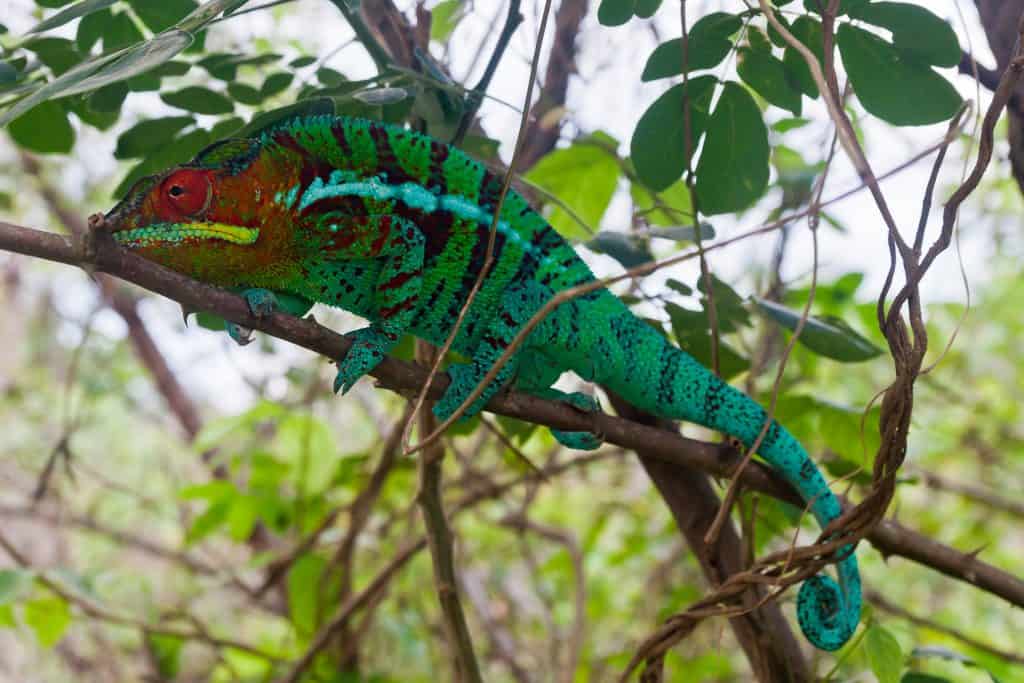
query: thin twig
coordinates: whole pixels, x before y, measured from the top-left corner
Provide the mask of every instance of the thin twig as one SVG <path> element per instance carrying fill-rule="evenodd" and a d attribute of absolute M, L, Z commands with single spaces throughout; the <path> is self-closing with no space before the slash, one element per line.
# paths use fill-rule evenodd
<path fill-rule="evenodd" d="M 456 132 L 453 137 L 451 144 L 459 145 L 471 126 L 482 103 L 485 94 L 514 33 L 523 20 L 520 10 L 521 0 L 509 0 L 509 6 L 506 20 L 484 72 L 477 84 L 469 93 L 466 99 L 466 108 Z M 528 98 L 523 109 L 528 111 L 530 103 Z M 538 42 L 538 48 L 543 36 L 543 29 Z M 514 164 L 509 166 L 514 169 Z"/>
<path fill-rule="evenodd" d="M 462 683 L 482 683 L 483 679 L 475 653 L 472 638 L 458 591 L 458 580 L 454 558 L 454 537 L 445 512 L 442 494 L 442 468 L 445 452 L 444 446 L 436 441 L 425 450 L 419 461 L 419 490 L 416 497 L 420 507 L 434 569 L 434 579 L 437 598 L 441 608 L 445 630 L 450 648 L 454 651 L 455 679 Z M 431 410 L 421 412 L 418 419 L 421 432 L 429 433 L 436 427 L 436 419 Z M 418 360 L 432 360 L 429 355 L 437 351 L 421 340 L 417 345 Z"/>

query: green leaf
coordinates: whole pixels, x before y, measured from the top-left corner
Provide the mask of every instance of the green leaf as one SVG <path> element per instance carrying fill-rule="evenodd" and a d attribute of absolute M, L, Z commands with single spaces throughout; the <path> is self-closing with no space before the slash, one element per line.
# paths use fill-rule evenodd
<path fill-rule="evenodd" d="M 917 672 L 908 672 L 900 678 L 900 683 L 954 683 L 946 678 Z"/>
<path fill-rule="evenodd" d="M 791 130 L 802 128 L 809 124 L 812 121 L 808 118 L 798 117 L 788 118 L 777 121 L 770 126 L 772 130 L 779 133 L 785 133 Z"/>
<path fill-rule="evenodd" d="M 648 241 L 637 235 L 614 231 L 601 231 L 585 244 L 592 250 L 612 257 L 627 269 L 652 261 L 654 258 L 650 250 Z"/>
<path fill-rule="evenodd" d="M 105 26 L 110 20 L 112 13 L 106 9 L 87 14 L 79 23 L 76 32 L 76 37 L 75 41 L 79 51 L 84 54 L 88 53 L 95 44 L 99 41 L 103 34 Z"/>
<path fill-rule="evenodd" d="M 659 228 L 653 228 L 648 231 L 648 235 L 651 237 L 671 240 L 679 242 L 697 242 L 698 231 L 702 241 L 713 240 L 716 234 L 712 225 L 702 221 L 698 226 L 674 226 Z"/>
<path fill-rule="evenodd" d="M 0 569 L 0 605 L 12 603 L 20 599 L 31 589 L 34 578 L 34 574 L 29 571 L 21 569 Z"/>
<path fill-rule="evenodd" d="M 687 62 L 688 71 L 712 68 L 720 63 L 729 52 L 733 44 L 730 37 L 742 27 L 742 20 L 735 15 L 722 12 L 715 12 L 705 16 L 696 22 L 688 33 Z M 659 45 L 648 58 L 641 77 L 641 81 L 650 81 L 673 76 L 683 73 L 683 53 L 682 38 L 676 38 Z"/>
<path fill-rule="evenodd" d="M 315 633 L 324 615 L 330 613 L 321 607 L 333 604 L 332 598 L 337 594 L 337 580 L 325 587 L 323 580 L 328 563 L 323 556 L 311 553 L 306 553 L 298 558 L 289 571 L 286 580 L 289 612 L 293 623 L 301 638 L 308 639 Z"/>
<path fill-rule="evenodd" d="M 126 83 L 122 82 L 117 82 L 105 86 L 92 93 L 88 98 L 88 105 L 90 109 L 97 112 L 110 113 L 119 111 L 128 93 L 128 87 Z"/>
<path fill-rule="evenodd" d="M 960 63 L 961 51 L 956 34 L 950 25 L 923 6 L 897 2 L 872 2 L 858 11 L 855 17 L 868 23 L 890 30 L 892 34 L 892 41 L 897 50 L 924 63 L 942 67 L 955 67 Z"/>
<path fill-rule="evenodd" d="M 194 117 L 189 116 L 180 116 L 147 120 L 140 122 L 120 135 L 113 155 L 117 159 L 125 159 L 142 157 L 152 150 L 167 144 L 176 134 L 186 127 L 195 123 Z"/>
<path fill-rule="evenodd" d="M 634 206 L 634 213 L 643 217 L 649 224 L 659 226 L 676 226 L 682 224 L 692 223 L 694 218 L 689 188 L 682 180 L 678 180 L 663 191 L 653 194 L 640 183 L 631 183 L 630 191 Z"/>
<path fill-rule="evenodd" d="M 716 311 L 716 316 L 719 330 L 724 333 L 736 332 L 742 327 L 750 326 L 750 316 L 744 304 L 744 299 L 735 290 L 732 286 L 720 279 L 712 273 L 710 277 L 713 298 Z M 704 276 L 697 280 L 697 289 L 702 293 L 701 302 L 706 314 L 710 307 L 710 301 L 707 295 L 707 290 Z"/>
<path fill-rule="evenodd" d="M 431 11 L 430 39 L 442 43 L 446 41 L 467 12 L 463 0 L 441 0 Z"/>
<path fill-rule="evenodd" d="M 335 113 L 335 105 L 333 99 L 326 97 L 319 97 L 311 99 L 301 100 L 285 106 L 257 114 L 251 120 L 242 130 L 236 134 L 240 137 L 252 137 L 254 134 L 286 119 L 297 116 L 328 115 Z"/>
<path fill-rule="evenodd" d="M 951 118 L 961 105 L 962 99 L 952 84 L 932 69 L 908 58 L 891 44 L 864 30 L 845 24 L 838 29 L 838 43 L 843 62 L 857 97 L 868 112 L 894 125 L 922 125 L 940 122 Z"/>
<path fill-rule="evenodd" d="M 741 48 L 738 52 L 737 72 L 742 81 L 770 103 L 789 111 L 795 116 L 800 116 L 802 101 L 801 92 L 791 81 L 791 76 L 783 62 L 767 50 L 756 50 L 749 48 Z"/>
<path fill-rule="evenodd" d="M 245 124 L 244 120 L 238 117 L 230 117 L 217 122 L 210 130 L 210 139 L 217 140 L 227 137 L 243 128 Z"/>
<path fill-rule="evenodd" d="M 237 82 L 230 82 L 227 87 L 227 91 L 230 96 L 238 102 L 252 106 L 260 105 L 264 99 L 259 89 L 249 85 Z"/>
<path fill-rule="evenodd" d="M 295 69 L 303 68 L 310 65 L 314 64 L 317 60 L 314 56 L 303 56 L 293 59 L 289 64 L 289 66 Z"/>
<path fill-rule="evenodd" d="M 877 624 L 872 624 L 869 628 L 865 637 L 865 650 L 872 670 L 880 683 L 899 683 L 900 673 L 903 667 L 903 654 L 899 644 L 893 636 L 885 629 Z"/>
<path fill-rule="evenodd" d="M 68 119 L 67 112 L 59 103 L 50 101 L 39 105 L 10 123 L 8 131 L 14 141 L 20 146 L 38 153 L 68 153 L 72 149 L 75 139 L 75 133 Z"/>
<path fill-rule="evenodd" d="M 524 178 L 554 195 L 574 212 L 589 226 L 596 227 L 604 215 L 617 185 L 620 171 L 617 161 L 612 154 L 594 143 L 582 139 L 563 149 L 556 149 L 544 157 L 526 174 Z M 587 232 L 578 225 L 568 213 L 560 207 L 552 204 L 546 214 L 549 221 L 563 236 L 574 238 L 587 237 Z M 606 135 L 598 133 L 598 137 L 614 147 L 615 142 Z"/>
<path fill-rule="evenodd" d="M 234 108 L 233 102 L 223 94 L 201 86 L 188 86 L 180 90 L 161 94 L 161 99 L 168 105 L 201 114 L 214 115 L 231 113 Z"/>
<path fill-rule="evenodd" d="M 77 18 L 86 16 L 114 4 L 118 0 L 82 0 L 62 10 L 39 23 L 26 32 L 30 34 L 43 32 L 63 25 Z"/>
<path fill-rule="evenodd" d="M 231 498 L 225 497 L 209 505 L 206 510 L 195 518 L 186 533 L 185 540 L 186 546 L 194 545 L 224 525 L 227 520 L 231 505 Z"/>
<path fill-rule="evenodd" d="M 631 141 L 631 159 L 641 180 L 653 190 L 664 190 L 680 178 L 688 163 L 686 151 L 692 156 L 708 123 L 710 104 L 717 79 L 711 76 L 702 76 L 671 88 L 662 95 L 647 109 L 638 122 Z M 690 107 L 689 144 L 686 144 L 684 106 L 688 99 Z"/>
<path fill-rule="evenodd" d="M 145 638 L 161 679 L 170 681 L 177 677 L 180 671 L 180 654 L 185 642 L 181 637 L 147 632 Z"/>
<path fill-rule="evenodd" d="M 154 33 L 158 33 L 176 24 L 187 16 L 197 8 L 197 3 L 192 0 L 129 0 L 129 4 L 142 22 Z"/>
<path fill-rule="evenodd" d="M 118 12 L 111 16 L 103 31 L 103 43 L 104 51 L 109 52 L 119 50 L 141 42 L 144 38 L 132 19 L 126 12 Z"/>
<path fill-rule="evenodd" d="M 635 3 L 634 12 L 637 17 L 644 18 L 649 18 L 655 14 L 661 4 L 662 0 L 636 0 Z"/>
<path fill-rule="evenodd" d="M 17 627 L 17 621 L 16 621 L 13 607 L 9 605 L 0 604 L 0 628 L 13 628 Z M 1 24 L 0 29 L 5 28 Z M 1 35 L 4 31 L 0 30 Z"/>
<path fill-rule="evenodd" d="M 868 4 L 872 0 L 840 0 L 838 12 L 838 16 L 849 14 L 853 15 L 859 13 L 862 7 Z M 804 0 L 803 4 L 805 9 L 815 13 L 820 14 L 822 5 L 821 0 Z M 778 5 L 782 3 L 775 2 Z"/>
<path fill-rule="evenodd" d="M 68 71 L 82 60 L 82 56 L 79 52 L 74 42 L 63 38 L 52 37 L 34 38 L 26 43 L 24 47 L 36 54 L 40 61 L 49 68 L 58 77 Z"/>
<path fill-rule="evenodd" d="M 790 75 L 791 82 L 808 97 L 815 99 L 819 96 L 818 89 L 810 70 L 802 54 L 794 48 L 787 45 L 784 52 L 783 61 Z M 824 61 L 823 32 L 821 23 L 817 20 L 807 16 L 800 16 L 792 24 L 791 31 L 798 40 L 810 49 L 817 59 L 819 64 Z"/>
<path fill-rule="evenodd" d="M 705 366 L 712 367 L 712 340 L 707 315 L 702 311 L 691 311 L 669 301 L 664 308 L 669 315 L 674 335 L 680 347 Z M 718 350 L 719 369 L 723 379 L 729 379 L 749 369 L 750 365 L 749 361 L 734 350 L 731 346 L 719 339 Z"/>
<path fill-rule="evenodd" d="M 0 116 L 0 128 L 35 106 L 47 100 L 94 90 L 108 84 L 127 79 L 163 64 L 190 44 L 192 39 L 189 34 L 179 31 L 171 31 L 121 52 L 100 56 L 81 63 L 18 102 Z"/>
<path fill-rule="evenodd" d="M 6 86 L 15 83 L 21 76 L 20 71 L 13 66 L 8 62 L 4 61 L 0 61 L 0 87 Z"/>
<path fill-rule="evenodd" d="M 618 26 L 624 24 L 632 18 L 637 0 L 601 0 L 598 10 L 598 19 L 601 24 L 605 26 Z"/>
<path fill-rule="evenodd" d="M 733 82 L 727 82 L 707 125 L 707 135 L 696 171 L 695 188 L 701 213 L 711 215 L 733 212 L 747 208 L 764 194 L 769 178 L 769 148 L 767 131 L 757 104 L 743 87 Z"/>
<path fill-rule="evenodd" d="M 328 67 L 322 67 L 316 70 L 317 80 L 326 87 L 331 88 L 335 88 L 340 86 L 347 82 L 347 80 L 344 75 L 337 71 Z"/>
<path fill-rule="evenodd" d="M 232 539 L 239 542 L 246 540 L 251 534 L 260 513 L 257 499 L 247 495 L 238 495 L 233 498 L 227 517 L 228 531 Z"/>
<path fill-rule="evenodd" d="M 68 602 L 61 597 L 54 595 L 53 596 L 29 601 L 24 604 L 23 617 L 25 622 L 33 631 L 41 647 L 50 649 L 60 641 L 71 621 L 72 617 Z"/>
<path fill-rule="evenodd" d="M 863 337 L 838 318 L 808 316 L 798 340 L 801 344 L 818 354 L 842 362 L 851 363 L 869 360 L 881 354 L 882 350 Z M 801 317 L 801 313 L 785 307 L 777 303 L 755 297 L 754 301 L 765 315 L 790 331 L 794 331 Z"/>
<path fill-rule="evenodd" d="M 263 98 L 268 98 L 278 94 L 286 90 L 293 80 L 293 74 L 285 72 L 279 72 L 270 75 L 266 78 L 261 88 L 260 93 Z"/>

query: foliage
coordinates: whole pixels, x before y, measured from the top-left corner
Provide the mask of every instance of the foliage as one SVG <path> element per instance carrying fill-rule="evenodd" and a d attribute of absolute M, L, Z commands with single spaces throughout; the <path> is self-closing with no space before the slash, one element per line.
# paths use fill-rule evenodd
<path fill-rule="evenodd" d="M 260 350 L 225 351 L 221 334 L 175 326 L 175 311 L 143 308 L 145 322 L 164 331 L 158 342 L 181 374 L 219 358 L 212 390 L 186 386 L 200 401 L 203 430 L 185 440 L 118 324 L 92 313 L 86 281 L 32 268 L 26 287 L 0 290 L 16 329 L 17 362 L 0 379 L 0 518 L 12 509 L 53 514 L 51 534 L 68 547 L 53 569 L 0 568 L 0 638 L 56 672 L 52 680 L 72 680 L 62 651 L 87 646 L 119 662 L 132 676 L 179 680 L 261 680 L 283 675 L 345 601 L 364 589 L 423 529 L 413 510 L 415 463 L 406 457 L 383 469 L 388 434 L 402 426 L 398 399 L 361 386 L 346 400 L 329 396 L 326 366 L 265 340 Z M 368 78 L 300 45 L 262 39 L 231 43 L 239 11 L 291 12 L 232 0 L 38 0 L 33 28 L 0 41 L 0 125 L 22 151 L 54 155 L 95 154 L 89 140 L 102 135 L 120 166 L 116 178 L 90 178 L 86 210 L 106 206 L 141 176 L 187 160 L 216 139 L 246 135 L 297 113 L 344 114 L 415 125 L 450 140 L 471 100 L 434 55 L 416 54 L 415 68 L 387 62 Z M 562 234 L 605 257 L 613 272 L 716 243 L 747 216 L 794 217 L 781 230 L 791 236 L 826 165 L 827 151 L 808 142 L 807 130 L 820 123 L 820 93 L 802 56 L 771 28 L 754 3 L 731 2 L 655 47 L 633 78 L 650 101 L 619 138 L 598 129 L 579 134 L 542 157 L 522 178 L 525 190 Z M 511 680 L 503 642 L 516 644 L 511 659 L 533 677 L 554 676 L 566 666 L 575 628 L 585 628 L 574 680 L 612 680 L 653 625 L 704 595 L 703 577 L 662 502 L 630 461 L 609 449 L 593 462 L 571 459 L 533 425 L 500 419 L 501 439 L 475 419 L 446 441 L 445 495 L 459 542 L 457 556 L 479 652 L 486 653 L 487 680 Z M 822 269 L 796 348 L 778 384 L 777 414 L 833 476 L 862 494 L 878 443 L 879 409 L 868 405 L 890 378 L 867 277 L 838 265 Z M 914 421 L 928 437 L 915 442 L 914 465 L 953 478 L 980 479 L 996 494 L 1012 498 L 1020 467 L 1020 280 L 1005 256 L 960 337 L 922 389 Z M 780 345 L 797 329 L 810 294 L 806 278 L 783 284 L 753 256 L 733 279 L 681 267 L 618 290 L 637 312 L 690 353 L 770 403 Z M 879 0 L 843 2 L 834 53 L 852 90 L 849 115 L 900 127 L 945 123 L 962 105 L 948 70 L 959 62 L 960 46 L 951 27 L 924 6 Z M 303 681 L 445 681 L 450 671 L 427 557 L 415 554 L 313 663 Z M 873 675 L 878 681 L 1024 680 L 1019 671 L 997 656 L 875 609 L 846 650 L 820 660 L 833 681 Z M 1021 618 L 992 600 L 907 562 L 889 562 L 863 544 L 865 575 L 895 602 L 1010 650 Z M 900 474 L 900 518 L 966 552 L 983 546 L 987 562 L 1019 569 L 1020 529 L 1011 516 L 949 493 L 937 494 L 913 471 Z M 694 680 L 746 680 L 748 664 L 721 621 L 713 621 L 671 652 L 667 667 Z M 744 493 L 757 553 L 787 548 L 801 511 Z M 630 30 L 670 6 L 655 0 L 602 0 L 594 5 L 602 36 Z M 432 23 L 421 38 L 446 55 L 478 8 L 461 0 L 434 3 Z M 817 2 L 773 2 L 785 27 L 822 59 L 822 25 Z M 500 142 L 474 130 L 461 145 L 490 161 L 511 156 L 511 144 L 481 122 Z M 64 436 L 69 456 L 52 470 L 41 508 L 29 510 L 26 497 Z M 935 304 L 927 309 L 929 323 L 943 339 L 959 325 L 960 308 Z M 20 183 L 0 187 L 0 210 L 31 214 Z M 357 508 L 377 475 L 383 482 L 357 538 Z M 520 456 L 542 465 L 568 463 L 558 475 L 537 483 Z M 150 624 L 149 631 L 95 616 L 89 605 Z M 573 542 L 514 526 L 514 518 L 526 515 Z M 577 558 L 583 569 L 583 627 L 576 620 Z M 502 496 L 480 495 L 481 486 L 514 481 Z"/>

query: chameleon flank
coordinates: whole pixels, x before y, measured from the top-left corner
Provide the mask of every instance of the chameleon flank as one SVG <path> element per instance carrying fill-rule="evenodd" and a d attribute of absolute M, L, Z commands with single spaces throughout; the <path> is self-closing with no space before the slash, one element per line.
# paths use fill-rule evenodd
<path fill-rule="evenodd" d="M 260 132 L 255 138 L 221 141 L 203 151 L 192 162 L 139 182 L 107 216 L 118 242 L 150 259 L 202 281 L 241 291 L 257 315 L 277 305 L 299 315 L 317 301 L 367 317 L 371 324 L 348 334 L 354 345 L 339 363 L 335 389 L 345 391 L 374 368 L 406 332 L 439 345 L 446 339 L 481 269 L 501 187 L 500 179 L 459 150 L 403 128 L 352 118 L 312 117 L 295 119 Z M 567 370 L 609 388 L 643 410 L 665 418 L 691 421 L 736 437 L 749 446 L 757 438 L 767 413 L 746 395 L 729 386 L 634 315 L 609 291 L 600 289 L 561 305 L 546 317 L 469 411 L 474 415 L 505 384 L 541 397 L 565 400 L 584 412 L 600 409 L 586 394 L 557 392 L 551 385 Z M 555 292 L 594 280 L 591 272 L 570 246 L 516 192 L 509 192 L 498 216 L 493 265 L 455 338 L 454 348 L 472 360 L 448 368 L 451 384 L 434 409 L 443 420 L 468 396 L 523 325 Z M 807 638 L 820 649 L 835 650 L 850 638 L 859 623 L 861 588 L 853 547 L 845 547 L 837 564 L 839 582 L 820 574 L 802 585 L 797 602 L 798 619 Z M 840 514 L 840 505 L 813 462 L 790 433 L 773 421 L 760 448 L 760 455 L 798 490 L 823 528 Z M 593 433 L 555 432 L 556 439 L 573 448 L 592 449 L 601 442 Z M 241 340 L 240 328 L 228 326 L 234 337 Z"/>

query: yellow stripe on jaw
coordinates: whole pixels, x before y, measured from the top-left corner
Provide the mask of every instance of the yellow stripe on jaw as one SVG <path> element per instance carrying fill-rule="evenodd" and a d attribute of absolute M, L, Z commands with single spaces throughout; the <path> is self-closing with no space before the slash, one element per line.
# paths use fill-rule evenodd
<path fill-rule="evenodd" d="M 174 223 L 162 223 L 134 229 L 114 232 L 113 235 L 116 241 L 127 246 L 151 246 L 179 242 L 187 238 L 216 239 L 242 245 L 252 245 L 258 238 L 260 229 L 213 222 L 197 222 L 184 224 Z"/>

